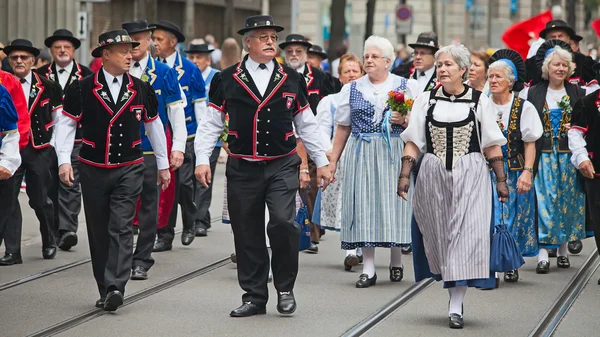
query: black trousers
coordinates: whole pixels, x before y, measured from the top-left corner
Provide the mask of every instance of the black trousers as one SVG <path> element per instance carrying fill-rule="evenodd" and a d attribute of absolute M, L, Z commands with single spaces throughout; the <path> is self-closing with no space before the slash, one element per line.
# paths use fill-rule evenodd
<path fill-rule="evenodd" d="M 587 206 L 587 210 L 589 211 L 590 221 L 594 231 L 596 244 L 600 252 L 600 178 L 589 179 L 585 178 L 585 183 Z"/>
<path fill-rule="evenodd" d="M 60 181 L 58 174 L 58 162 L 56 156 L 51 166 L 51 173 L 52 181 L 50 187 L 49 195 L 54 205 L 54 225 L 53 232 L 59 239 L 62 234 L 69 232 L 77 232 L 78 226 L 78 217 L 81 211 L 81 193 L 79 173 L 79 169 L 80 163 L 78 159 L 81 148 L 81 143 L 75 143 L 73 149 L 71 156 L 71 162 L 74 178 L 73 186 L 69 186 Z"/>
<path fill-rule="evenodd" d="M 197 211 L 197 206 L 194 197 L 197 181 L 194 175 L 195 165 L 194 138 L 189 138 L 186 143 L 186 149 L 184 155 L 184 161 L 181 167 L 175 171 L 176 177 L 176 183 L 174 203 L 167 226 L 158 231 L 158 235 L 159 239 L 168 242 L 172 242 L 174 238 L 176 224 L 178 213 L 178 209 L 177 204 L 181 205 L 182 213 L 183 230 L 190 231 L 194 230 L 194 222 Z"/>
<path fill-rule="evenodd" d="M 138 214 L 139 233 L 137 239 L 137 245 L 133 257 L 133 262 L 132 267 L 141 266 L 148 270 L 153 266 L 154 260 L 151 255 L 157 230 L 158 222 L 158 212 L 160 188 L 157 184 L 157 178 L 158 172 L 155 154 L 144 154 L 144 160 L 145 168 L 142 186 L 142 191 L 140 195 L 140 206 Z"/>
<path fill-rule="evenodd" d="M 267 303 L 268 297 L 267 283 L 269 272 L 269 257 L 265 241 L 265 213 L 264 208 L 267 203 L 270 219 L 267 225 L 267 231 L 272 251 L 272 267 L 274 285 L 278 292 L 293 291 L 298 269 L 299 228 L 295 223 L 295 197 L 299 187 L 299 166 L 302 160 L 296 155 L 292 155 L 272 161 L 252 162 L 230 157 L 227 164 L 226 175 L 228 180 L 227 193 L 229 211 L 234 238 L 237 261 L 238 281 L 245 293 L 242 297 L 243 301 L 263 305 Z"/>
<path fill-rule="evenodd" d="M 7 229 L 11 219 L 12 213 L 12 209 L 14 206 L 14 194 L 15 194 L 14 190 L 17 189 L 14 176 L 6 180 L 0 180 L 0 244 L 2 244 Z"/>
<path fill-rule="evenodd" d="M 80 174 L 83 200 L 93 271 L 101 298 L 105 297 L 107 292 L 118 290 L 124 294 L 124 289 L 130 275 L 133 253 L 133 222 L 138 198 L 141 193 L 145 167 L 143 163 L 111 169 L 96 167 L 82 163 L 80 167 Z"/>
<path fill-rule="evenodd" d="M 206 229 L 210 228 L 211 224 L 211 217 L 209 209 L 211 204 L 212 198 L 213 183 L 217 164 L 220 153 L 221 147 L 215 147 L 210 157 L 210 162 L 211 174 L 213 178 L 210 183 L 208 188 L 206 188 L 196 180 L 195 182 L 196 186 L 195 193 L 195 202 L 198 208 L 195 219 L 195 228 L 202 227 Z"/>
<path fill-rule="evenodd" d="M 4 236 L 4 240 L 6 248 L 6 253 L 20 254 L 21 245 L 22 223 L 23 221 L 20 204 L 18 197 L 23 178 L 26 177 L 26 192 L 29 199 L 29 205 L 34 211 L 39 221 L 39 227 L 42 238 L 42 248 L 48 248 L 56 245 L 54 236 L 52 230 L 54 227 L 53 204 L 48 195 L 48 188 L 52 179 L 50 175 L 50 165 L 53 159 L 56 155 L 53 149 L 49 147 L 37 150 L 29 143 L 25 148 L 20 151 L 22 161 L 21 165 L 13 176 L 15 187 L 13 191 L 13 197 L 14 201 L 11 213 L 11 218 L 5 230 Z"/>

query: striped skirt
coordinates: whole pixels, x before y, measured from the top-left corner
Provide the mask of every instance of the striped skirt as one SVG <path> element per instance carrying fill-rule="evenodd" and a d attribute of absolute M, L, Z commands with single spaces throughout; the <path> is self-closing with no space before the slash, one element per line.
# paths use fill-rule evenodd
<path fill-rule="evenodd" d="M 492 213 L 490 174 L 483 156 L 479 153 L 470 153 L 459 159 L 452 171 L 446 170 L 444 163 L 436 156 L 428 153 L 424 155 L 417 180 L 413 201 L 415 218 L 422 233 L 425 252 L 432 273 L 441 275 L 443 281 L 458 281 L 489 278 L 490 273 L 490 221 Z"/>
<path fill-rule="evenodd" d="M 404 143 L 396 133 L 390 140 L 391 150 L 380 134 L 367 134 L 359 137 L 353 136 L 349 139 L 344 152 L 344 159 L 342 163 L 343 172 L 341 222 L 341 249 L 354 249 L 360 247 L 396 247 L 411 241 L 410 229 L 412 210 L 412 203 L 401 199 L 397 194 L 397 183 L 401 167 L 400 159 L 404 149 Z"/>

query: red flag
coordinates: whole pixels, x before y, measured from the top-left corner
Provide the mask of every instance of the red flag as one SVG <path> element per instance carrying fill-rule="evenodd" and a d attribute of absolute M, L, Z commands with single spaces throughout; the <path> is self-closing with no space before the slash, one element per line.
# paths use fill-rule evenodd
<path fill-rule="evenodd" d="M 600 36 L 600 19 L 594 20 L 596 21 L 591 22 L 591 26 L 599 38 Z"/>
<path fill-rule="evenodd" d="M 516 23 L 507 29 L 502 36 L 502 39 L 506 46 L 516 51 L 525 59 L 526 59 L 530 46 L 528 41 L 537 39 L 539 36 L 539 32 L 545 28 L 546 23 L 553 19 L 550 9 L 546 11 L 538 15 L 523 21 Z"/>

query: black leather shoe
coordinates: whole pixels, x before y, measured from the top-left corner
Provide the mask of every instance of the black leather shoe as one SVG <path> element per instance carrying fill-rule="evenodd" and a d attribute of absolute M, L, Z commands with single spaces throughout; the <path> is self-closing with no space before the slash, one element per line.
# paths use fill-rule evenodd
<path fill-rule="evenodd" d="M 76 246 L 78 242 L 78 238 L 75 232 L 65 232 L 61 237 L 58 246 L 61 250 L 66 251 L 70 250 L 72 247 Z"/>
<path fill-rule="evenodd" d="M 557 267 L 560 268 L 570 268 L 570 262 L 568 257 L 564 256 L 559 256 L 557 259 Z"/>
<path fill-rule="evenodd" d="M 184 232 L 183 230 L 181 237 L 181 241 L 184 246 L 187 246 L 191 244 L 195 238 L 195 234 L 193 230 L 185 230 Z"/>
<path fill-rule="evenodd" d="M 506 282 L 513 283 L 518 281 L 519 279 L 519 275 L 518 270 L 513 270 L 506 272 L 504 275 L 504 281 Z"/>
<path fill-rule="evenodd" d="M 344 267 L 345 271 L 351 271 L 353 266 L 355 266 L 359 264 L 359 260 L 357 256 L 353 254 L 346 256 L 344 260 Z"/>
<path fill-rule="evenodd" d="M 230 257 L 231 262 L 235 264 L 237 264 L 237 257 L 235 253 L 232 253 Z"/>
<path fill-rule="evenodd" d="M 134 235 L 138 235 L 139 233 L 139 226 L 133 226 L 133 233 Z"/>
<path fill-rule="evenodd" d="M 161 240 L 157 240 L 159 241 L 156 241 L 153 247 L 153 252 L 159 252 L 168 251 L 172 250 L 172 243 L 168 243 Z"/>
<path fill-rule="evenodd" d="M 144 267 L 140 266 L 135 266 L 132 271 L 131 278 L 133 280 L 147 280 L 148 278 L 147 271 Z"/>
<path fill-rule="evenodd" d="M 247 317 L 251 316 L 256 315 L 266 314 L 266 310 L 265 306 L 259 306 L 253 303 L 249 302 L 244 302 L 241 306 L 231 311 L 230 316 L 233 317 Z"/>
<path fill-rule="evenodd" d="M 455 313 L 451 313 L 449 317 L 449 327 L 452 329 L 461 329 L 464 327 L 464 323 L 463 318 L 461 315 Z"/>
<path fill-rule="evenodd" d="M 115 290 L 108 293 L 104 302 L 104 306 L 103 307 L 105 311 L 116 311 L 118 307 L 122 305 L 123 303 L 123 295 L 120 291 L 116 290 Z"/>
<path fill-rule="evenodd" d="M 304 251 L 311 254 L 317 254 L 319 249 L 318 250 L 318 245 L 314 243 L 310 243 L 312 244 Z"/>
<path fill-rule="evenodd" d="M 403 278 L 403 268 L 401 267 L 390 267 L 389 271 L 390 273 L 389 277 L 391 282 L 400 282 Z"/>
<path fill-rule="evenodd" d="M 280 314 L 289 315 L 295 312 L 295 311 L 297 307 L 293 291 L 288 291 L 290 292 L 278 292 L 278 299 L 277 310 Z"/>
<path fill-rule="evenodd" d="M 557 249 L 548 249 L 549 258 L 550 257 L 557 257 Z"/>
<path fill-rule="evenodd" d="M 6 266 L 18 264 L 22 264 L 23 263 L 22 258 L 20 254 L 15 254 L 7 253 L 3 256 L 5 257 L 0 258 L 0 266 Z"/>
<path fill-rule="evenodd" d="M 100 298 L 100 299 L 96 301 L 95 306 L 97 308 L 103 308 L 104 306 L 105 298 Z"/>
<path fill-rule="evenodd" d="M 376 284 L 377 278 L 377 274 L 373 274 L 375 275 L 371 278 L 368 278 L 368 274 L 360 274 L 359 279 L 356 283 L 356 288 L 367 288 L 371 286 Z"/>
<path fill-rule="evenodd" d="M 57 247 L 53 246 L 55 247 L 44 248 L 42 251 L 42 255 L 44 259 L 54 259 L 54 258 L 56 255 L 57 251 Z"/>
<path fill-rule="evenodd" d="M 207 229 L 203 227 L 199 227 L 195 228 L 195 236 L 198 237 L 206 237 L 207 235 Z"/>
<path fill-rule="evenodd" d="M 358 255 L 359 263 L 360 264 L 364 263 L 363 262 L 363 257 L 361 254 L 359 257 Z"/>
<path fill-rule="evenodd" d="M 273 275 L 269 275 L 268 278 L 268 283 L 272 283 L 273 281 Z"/>
<path fill-rule="evenodd" d="M 401 247 L 401 253 L 405 255 L 412 253 L 412 245 L 410 244 L 402 244 Z"/>
<path fill-rule="evenodd" d="M 581 240 L 577 240 L 568 243 L 568 249 L 569 253 L 574 254 L 574 255 L 578 254 L 582 251 L 583 247 L 583 244 Z"/>
<path fill-rule="evenodd" d="M 548 274 L 549 272 L 550 265 L 549 261 L 542 261 L 537 264 L 536 271 L 537 274 Z"/>

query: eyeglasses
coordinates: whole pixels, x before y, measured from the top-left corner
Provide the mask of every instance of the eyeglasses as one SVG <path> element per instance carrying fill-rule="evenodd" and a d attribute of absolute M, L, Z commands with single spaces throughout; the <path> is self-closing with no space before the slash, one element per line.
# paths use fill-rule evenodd
<path fill-rule="evenodd" d="M 364 55 L 363 57 L 365 61 L 369 59 L 372 59 L 373 61 L 377 61 L 381 59 L 382 59 L 386 58 L 381 56 L 375 55 Z"/>
<path fill-rule="evenodd" d="M 257 38 L 259 41 L 264 43 L 269 41 L 270 40 L 277 42 L 279 39 L 280 38 L 276 35 L 262 35 L 258 36 L 253 36 L 253 38 Z"/>
<path fill-rule="evenodd" d="M 23 59 L 21 60 L 25 61 L 32 57 L 33 56 L 25 55 L 11 55 L 10 54 L 9 59 L 16 62 L 17 61 L 20 59 Z"/>
<path fill-rule="evenodd" d="M 429 55 L 433 55 L 433 53 L 429 52 L 413 52 L 410 54 L 414 57 L 419 56 L 419 57 L 423 57 Z"/>

